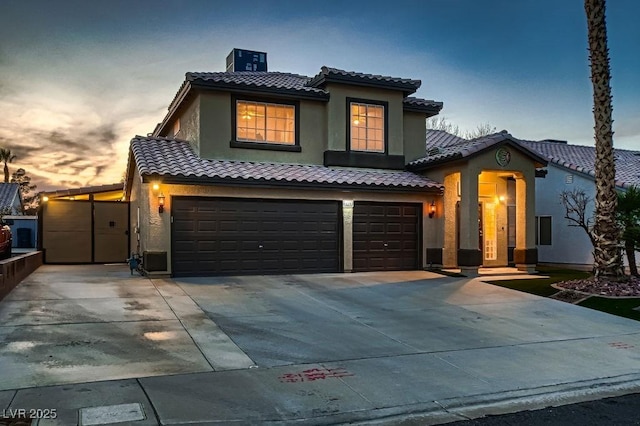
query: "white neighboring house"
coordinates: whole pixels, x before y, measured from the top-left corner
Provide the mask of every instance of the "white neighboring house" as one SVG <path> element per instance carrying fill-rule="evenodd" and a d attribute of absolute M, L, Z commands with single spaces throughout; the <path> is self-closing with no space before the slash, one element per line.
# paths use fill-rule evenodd
<path fill-rule="evenodd" d="M 586 233 L 582 228 L 570 226 L 571 222 L 565 218 L 565 210 L 560 199 L 561 192 L 582 189 L 593 201 L 595 197 L 595 147 L 569 144 L 565 141 L 552 140 L 534 141 L 518 140 L 521 144 L 538 153 L 549 161 L 546 177 L 536 179 L 536 237 L 539 263 L 565 264 L 569 266 L 589 269 L 593 266 L 592 246 Z M 631 186 L 640 186 L 640 151 L 615 149 L 616 165 L 616 185 L 618 190 L 625 190 Z M 426 144 L 427 150 L 437 147 L 453 146 L 467 141 L 462 138 L 439 130 L 427 129 Z M 590 207 L 592 211 L 596 208 L 592 201 Z M 636 251 L 636 258 L 640 260 L 640 253 Z M 626 266 L 627 259 L 623 256 Z"/>
<path fill-rule="evenodd" d="M 536 182 L 536 218 L 539 262 L 569 264 L 578 266 L 591 267 L 593 263 L 592 246 L 584 230 L 578 227 L 570 226 L 571 222 L 565 218 L 565 209 L 560 200 L 560 193 L 581 188 L 592 200 L 596 197 L 594 165 L 595 161 L 595 147 L 569 144 L 565 141 L 545 140 L 543 141 L 521 141 L 527 146 L 549 160 L 547 177 Z M 616 167 L 616 188 L 622 192 L 631 186 L 640 186 L 640 151 L 615 149 Z M 592 216 L 595 208 L 594 201 L 590 205 Z M 626 255 L 624 259 L 626 266 Z"/>

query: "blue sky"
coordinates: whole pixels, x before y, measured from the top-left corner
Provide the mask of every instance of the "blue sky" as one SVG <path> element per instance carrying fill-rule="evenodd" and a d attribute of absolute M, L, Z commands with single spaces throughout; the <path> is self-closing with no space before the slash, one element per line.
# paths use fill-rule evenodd
<path fill-rule="evenodd" d="M 441 115 L 467 131 L 484 122 L 524 139 L 562 139 L 576 144 L 593 145 L 593 125 L 585 14 L 581 0 L 519 0 L 327 1 L 240 1 L 184 0 L 174 1 L 1 0 L 0 31 L 0 143 L 19 155 L 14 167 L 25 167 L 41 190 L 119 182 L 126 164 L 128 143 L 134 135 L 150 133 L 163 116 L 187 71 L 224 71 L 226 54 L 234 47 L 268 52 L 269 70 L 315 75 L 323 65 L 356 71 L 419 79 L 423 82 L 416 96 L 445 102 Z M 614 146 L 640 150 L 640 27 L 637 23 L 640 5 L 636 0 L 609 0 L 607 12 L 614 110 Z"/>

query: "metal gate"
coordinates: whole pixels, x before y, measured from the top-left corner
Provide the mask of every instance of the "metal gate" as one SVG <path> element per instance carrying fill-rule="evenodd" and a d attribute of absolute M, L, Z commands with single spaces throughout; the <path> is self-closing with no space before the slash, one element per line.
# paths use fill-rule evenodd
<path fill-rule="evenodd" d="M 123 262 L 128 258 L 129 250 L 129 204 L 125 202 L 66 200 L 51 200 L 43 205 L 40 216 L 41 242 L 41 248 L 44 252 L 44 263 L 108 263 Z"/>

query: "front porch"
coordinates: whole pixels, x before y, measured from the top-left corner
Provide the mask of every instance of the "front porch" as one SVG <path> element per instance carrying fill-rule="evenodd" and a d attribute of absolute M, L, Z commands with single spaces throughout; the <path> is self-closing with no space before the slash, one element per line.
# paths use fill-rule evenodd
<path fill-rule="evenodd" d="M 427 176 L 444 183 L 444 192 L 438 206 L 438 232 L 426 237 L 427 241 L 426 251 L 427 265 L 458 270 L 469 276 L 476 276 L 481 268 L 494 268 L 514 265 L 519 271 L 534 273 L 537 262 L 535 209 L 535 180 L 541 167 L 546 166 L 546 161 L 520 144 L 505 131 L 479 139 L 461 142 L 445 148 L 430 148 L 430 155 L 413 163 L 415 171 L 425 171 Z"/>

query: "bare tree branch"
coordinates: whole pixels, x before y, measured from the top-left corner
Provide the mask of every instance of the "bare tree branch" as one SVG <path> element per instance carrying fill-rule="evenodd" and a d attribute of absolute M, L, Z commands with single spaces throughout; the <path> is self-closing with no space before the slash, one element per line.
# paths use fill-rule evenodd
<path fill-rule="evenodd" d="M 594 201 L 591 197 L 589 197 L 583 189 L 576 188 L 570 191 L 563 191 L 560 195 L 560 200 L 565 209 L 565 215 L 564 217 L 570 221 L 569 226 L 580 227 L 586 232 L 590 240 L 591 244 L 595 247 L 595 237 L 593 233 L 593 218 L 586 213 L 592 211 L 588 205 Z"/>

